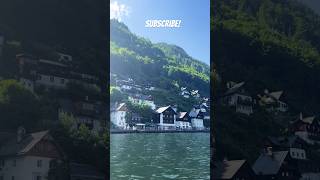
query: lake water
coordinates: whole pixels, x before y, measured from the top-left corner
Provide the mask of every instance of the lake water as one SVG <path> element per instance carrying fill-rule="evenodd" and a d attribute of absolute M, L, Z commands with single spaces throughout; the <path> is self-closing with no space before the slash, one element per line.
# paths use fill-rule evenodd
<path fill-rule="evenodd" d="M 110 164 L 111 180 L 157 180 L 176 179 L 205 180 L 210 179 L 210 133 L 140 133 L 138 134 L 111 134 Z"/>

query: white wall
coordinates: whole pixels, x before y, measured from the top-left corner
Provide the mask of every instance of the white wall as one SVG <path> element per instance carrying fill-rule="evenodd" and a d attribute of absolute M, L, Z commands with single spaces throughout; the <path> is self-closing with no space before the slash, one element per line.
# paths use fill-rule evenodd
<path fill-rule="evenodd" d="M 160 123 L 158 124 L 160 128 L 160 129 L 164 130 L 175 129 L 176 125 L 176 115 L 174 115 L 174 123 L 172 124 L 163 123 L 163 115 L 161 112 L 160 117 Z"/>
<path fill-rule="evenodd" d="M 303 160 L 306 159 L 306 154 L 305 150 L 296 148 L 290 148 L 290 156 L 295 159 L 299 159 Z"/>
<path fill-rule="evenodd" d="M 194 128 L 199 129 L 203 129 L 204 128 L 203 119 L 192 118 L 191 121 L 193 129 Z"/>
<path fill-rule="evenodd" d="M 190 129 L 191 128 L 191 124 L 188 122 L 180 121 L 176 121 L 176 126 L 182 129 Z"/>
<path fill-rule="evenodd" d="M 53 81 L 50 80 L 50 77 L 52 76 L 44 75 L 40 75 L 41 79 L 37 79 L 36 82 L 36 84 L 38 84 L 51 87 L 60 88 L 66 88 L 66 84 L 67 84 L 69 80 L 64 78 L 60 77 L 53 76 Z M 64 79 L 64 83 L 62 83 L 62 79 Z"/>
<path fill-rule="evenodd" d="M 5 180 L 11 180 L 12 176 L 14 176 L 15 180 L 36 180 L 35 177 L 37 175 L 42 177 L 42 180 L 46 179 L 48 175 L 49 168 L 49 164 L 51 160 L 51 158 L 40 157 L 32 156 L 22 156 L 24 157 L 15 158 L 11 158 L 5 159 L 5 165 L 0 172 L 0 176 L 3 175 L 4 179 Z M 37 161 L 39 160 L 43 161 L 42 162 L 42 166 L 40 167 L 37 166 Z M 13 161 L 16 160 L 16 164 L 15 168 L 13 165 Z"/>
<path fill-rule="evenodd" d="M 120 128 L 124 129 L 127 125 L 125 118 L 126 116 L 126 112 L 124 111 L 114 111 L 112 112 L 111 113 L 111 122 L 116 126 Z"/>

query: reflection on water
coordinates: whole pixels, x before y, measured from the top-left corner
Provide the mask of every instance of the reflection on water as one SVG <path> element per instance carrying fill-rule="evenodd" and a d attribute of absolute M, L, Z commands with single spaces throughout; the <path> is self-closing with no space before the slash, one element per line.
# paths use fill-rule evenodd
<path fill-rule="evenodd" d="M 204 180 L 209 179 L 210 173 L 210 133 L 158 133 L 154 134 L 111 134 L 111 150 L 110 152 L 111 160 L 110 164 L 111 180 L 133 180 L 146 179 L 155 180 L 178 179 L 191 179 Z"/>

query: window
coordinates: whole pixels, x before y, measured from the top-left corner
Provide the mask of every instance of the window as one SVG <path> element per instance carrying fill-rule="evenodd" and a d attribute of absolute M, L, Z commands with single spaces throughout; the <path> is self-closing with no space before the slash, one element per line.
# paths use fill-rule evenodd
<path fill-rule="evenodd" d="M 42 167 L 42 160 L 37 160 L 37 167 Z"/>
<path fill-rule="evenodd" d="M 53 82 L 54 81 L 54 77 L 52 76 L 50 76 L 50 81 Z"/>
<path fill-rule="evenodd" d="M 42 180 L 42 177 L 40 176 L 36 176 L 36 180 Z"/>
<path fill-rule="evenodd" d="M 11 180 L 15 180 L 15 177 L 13 176 L 12 175 Z"/>
<path fill-rule="evenodd" d="M 5 160 L 1 159 L 3 160 L 0 160 L 0 167 L 4 167 L 5 165 Z"/>
<path fill-rule="evenodd" d="M 2 174 L 0 177 L 0 180 L 4 180 L 4 176 Z"/>
<path fill-rule="evenodd" d="M 61 84 L 64 84 L 65 83 L 65 79 L 61 78 Z"/>

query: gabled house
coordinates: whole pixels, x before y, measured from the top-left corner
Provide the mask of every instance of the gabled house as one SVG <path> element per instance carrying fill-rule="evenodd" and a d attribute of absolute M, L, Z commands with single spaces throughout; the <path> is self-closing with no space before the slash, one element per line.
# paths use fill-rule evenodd
<path fill-rule="evenodd" d="M 185 98 L 190 98 L 190 92 L 186 90 L 183 90 L 181 93 L 181 95 Z"/>
<path fill-rule="evenodd" d="M 47 179 L 49 171 L 52 167 L 52 162 L 62 162 L 66 158 L 64 153 L 55 141 L 48 131 L 44 131 L 28 134 L 26 132 L 24 128 L 19 128 L 16 135 L 14 134 L 2 142 L 0 148 L 0 180 L 36 180 Z"/>
<path fill-rule="evenodd" d="M 319 163 L 316 162 L 311 159 L 308 159 L 308 154 L 307 150 L 309 149 L 309 145 L 304 140 L 299 137 L 295 135 L 291 135 L 293 136 L 285 137 L 269 137 L 264 140 L 264 147 L 265 149 L 270 148 L 275 151 L 288 151 L 289 154 L 291 159 L 290 163 L 296 167 L 293 168 L 297 168 L 302 177 L 300 178 L 303 179 L 308 179 L 313 180 L 318 179 L 320 178 L 319 169 Z"/>
<path fill-rule="evenodd" d="M 201 110 L 202 109 L 195 107 L 189 112 L 189 115 L 191 119 L 191 125 L 193 129 L 201 130 L 204 129 L 204 119 L 206 112 L 201 111 Z"/>
<path fill-rule="evenodd" d="M 292 122 L 291 123 L 289 128 L 291 132 L 298 136 L 307 142 L 311 144 L 313 144 L 318 141 L 320 141 L 320 123 L 318 119 L 314 116 L 307 117 L 303 117 L 302 113 L 300 113 L 300 115 L 298 119 Z"/>
<path fill-rule="evenodd" d="M 178 113 L 178 116 L 176 122 L 176 126 L 177 128 L 182 130 L 186 129 L 190 129 L 192 128 L 191 123 L 191 117 L 190 117 L 188 112 L 182 112 Z"/>
<path fill-rule="evenodd" d="M 259 104 L 264 107 L 268 110 L 274 112 L 285 112 L 288 110 L 288 106 L 284 101 L 282 97 L 283 97 L 283 91 L 280 91 L 270 92 L 266 89 L 265 91 L 264 89 L 264 93 L 262 96 L 260 95 L 257 96 L 260 98 Z"/>
<path fill-rule="evenodd" d="M 247 162 L 246 160 L 235 160 L 227 161 L 229 160 L 225 160 L 221 162 L 217 162 L 213 164 L 213 179 L 220 180 L 252 180 L 256 179 L 255 177 L 255 173 Z"/>
<path fill-rule="evenodd" d="M 275 151 L 277 152 L 272 151 L 272 148 L 268 148 L 263 152 L 261 154 L 255 162 L 252 168 L 257 176 L 257 179 L 267 180 L 271 179 L 280 180 L 296 180 L 300 179 L 301 175 L 298 168 L 294 162 L 291 156 L 289 151 Z"/>
<path fill-rule="evenodd" d="M 161 107 L 156 110 L 154 115 L 153 122 L 156 123 L 157 127 L 157 129 L 162 130 L 174 130 L 176 129 L 176 125 L 177 113 L 172 106 L 164 106 L 166 107 Z"/>
<path fill-rule="evenodd" d="M 110 119 L 112 123 L 116 128 L 125 129 L 126 129 L 128 125 L 126 121 L 126 115 L 128 111 L 128 109 L 125 103 L 121 103 L 118 105 L 116 104 L 111 110 Z"/>
<path fill-rule="evenodd" d="M 191 93 L 192 96 L 196 98 L 200 98 L 199 90 L 192 90 Z"/>
<path fill-rule="evenodd" d="M 236 112 L 248 115 L 251 115 L 253 112 L 253 99 L 246 91 L 244 87 L 245 83 L 243 82 L 238 83 L 232 82 L 228 82 L 227 84 L 227 88 L 228 88 L 226 92 L 223 96 L 222 99 L 222 103 L 227 106 L 232 107 L 234 108 Z"/>

